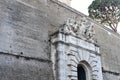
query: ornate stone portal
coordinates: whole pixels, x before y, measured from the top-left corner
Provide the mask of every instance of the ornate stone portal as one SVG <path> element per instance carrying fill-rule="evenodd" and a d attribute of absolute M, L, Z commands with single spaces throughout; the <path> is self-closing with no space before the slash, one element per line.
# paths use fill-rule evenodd
<path fill-rule="evenodd" d="M 68 19 L 64 25 L 55 33 L 51 36 L 51 58 L 53 62 L 53 68 L 55 80 L 78 80 L 78 65 L 80 65 L 84 68 L 86 76 L 86 80 L 103 80 L 102 78 L 101 61 L 101 56 L 99 50 L 99 46 L 96 45 L 94 37 L 95 33 L 93 27 L 94 26 L 83 18 L 84 19 L 80 19 L 82 20 L 78 22 L 73 19 Z"/>

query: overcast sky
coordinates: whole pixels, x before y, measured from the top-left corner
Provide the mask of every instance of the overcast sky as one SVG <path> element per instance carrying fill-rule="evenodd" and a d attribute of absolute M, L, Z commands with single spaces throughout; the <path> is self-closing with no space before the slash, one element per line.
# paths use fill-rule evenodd
<path fill-rule="evenodd" d="M 87 15 L 88 15 L 88 7 L 92 2 L 94 0 L 72 0 L 71 2 L 71 6 L 81 12 Z"/>

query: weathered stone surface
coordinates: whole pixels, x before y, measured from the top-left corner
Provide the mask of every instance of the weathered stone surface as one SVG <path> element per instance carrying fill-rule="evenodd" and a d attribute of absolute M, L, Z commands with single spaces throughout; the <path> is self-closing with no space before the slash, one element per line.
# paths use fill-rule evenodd
<path fill-rule="evenodd" d="M 120 78 L 120 76 L 112 73 L 103 73 L 103 79 L 106 80 L 119 80 Z"/>
<path fill-rule="evenodd" d="M 39 10 L 32 8 L 21 3 L 16 1 L 11 1 L 10 3 L 4 0 L 2 0 L 0 4 L 3 8 L 0 9 L 0 12 L 2 12 L 0 17 L 1 22 L 0 29 L 0 51 L 8 52 L 9 53 L 14 54 L 18 54 L 18 55 L 22 52 L 24 56 L 29 56 L 48 59 L 49 57 L 48 46 L 48 28 L 49 30 L 48 25 L 44 18 L 42 17 L 44 17 Z"/>
<path fill-rule="evenodd" d="M 51 74 L 52 70 L 50 66 L 52 65 L 50 63 L 42 61 L 41 62 L 36 60 L 31 60 L 30 58 L 30 60 L 25 58 L 12 56 L 8 55 L 0 54 L 0 80 L 53 80 L 52 73 Z"/>
<path fill-rule="evenodd" d="M 120 73 L 120 53 L 119 55 L 120 49 L 119 50 L 120 44 L 120 36 L 110 30 L 105 28 L 87 17 L 81 13 L 57 1 L 49 0 L 0 0 L 0 52 L 3 52 L 16 55 L 27 56 L 35 58 L 45 59 L 50 60 L 50 54 L 49 35 L 63 25 L 68 18 L 73 18 L 78 21 L 82 18 L 84 17 L 94 25 L 95 31 L 96 33 L 95 38 L 97 39 L 98 43 L 100 46 L 100 51 L 102 58 L 102 65 L 105 70 Z M 3 61 L 7 61 L 9 60 L 5 60 L 5 55 L 0 55 L 1 62 L 0 66 L 4 68 L 6 67 L 10 69 L 15 69 L 11 71 L 7 69 L 1 69 L 5 71 L 0 71 L 1 75 L 5 72 L 7 74 L 3 76 L 0 76 L 1 80 L 10 80 L 9 73 L 12 78 L 13 76 L 12 80 L 16 80 L 17 77 L 14 77 L 13 74 L 17 74 L 21 75 L 25 72 L 20 73 L 21 70 L 22 70 L 27 72 L 25 73 L 29 73 L 28 67 L 27 69 L 23 67 L 28 65 L 27 61 L 22 61 L 27 64 L 22 64 L 25 66 L 20 66 L 22 65 L 21 60 L 17 60 L 13 57 L 12 56 L 8 56 L 15 60 L 10 64 L 8 64 Z M 21 79 L 19 80 L 25 80 L 30 79 L 28 80 L 32 80 L 36 77 L 29 74 L 27 78 L 26 79 L 21 77 Z M 49 75 L 47 79 L 46 79 L 46 75 L 45 76 L 40 78 L 43 80 L 54 80 L 49 78 L 51 77 Z M 38 62 L 34 61 L 33 62 L 29 62 L 29 66 L 30 65 L 34 67 L 34 62 L 36 63 Z M 39 63 L 41 67 L 42 63 L 44 66 L 48 65 L 48 63 L 40 62 Z M 20 71 L 17 72 L 18 69 L 15 61 L 19 61 L 16 63 L 19 64 Z M 116 76 L 115 74 L 111 74 L 107 73 L 107 77 L 111 76 Z M 41 71 L 42 75 L 46 74 L 44 71 Z M 52 68 L 47 71 L 52 73 Z M 111 77 L 112 78 L 108 80 L 112 80 L 114 79 Z M 117 77 L 115 80 L 119 80 Z M 36 73 L 37 69 L 35 69 Z M 12 67 L 12 68 L 9 67 L 13 66 Z M 35 79 L 38 80 L 40 79 Z"/>

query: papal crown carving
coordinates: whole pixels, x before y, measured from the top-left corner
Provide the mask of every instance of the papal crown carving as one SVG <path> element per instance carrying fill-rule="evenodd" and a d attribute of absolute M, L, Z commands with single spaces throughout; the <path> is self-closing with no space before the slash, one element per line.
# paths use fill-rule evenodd
<path fill-rule="evenodd" d="M 84 18 L 79 21 L 77 21 L 73 19 L 71 19 L 69 18 L 65 23 L 63 26 L 60 30 L 62 32 L 66 34 L 69 34 L 75 36 L 84 40 L 87 40 L 91 42 L 94 42 L 94 37 L 95 33 L 94 29 L 93 24 L 92 24 Z"/>

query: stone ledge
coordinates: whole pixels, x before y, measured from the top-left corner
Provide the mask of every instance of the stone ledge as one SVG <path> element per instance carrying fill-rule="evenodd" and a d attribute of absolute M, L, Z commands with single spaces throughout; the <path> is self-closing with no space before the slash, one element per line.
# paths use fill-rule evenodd
<path fill-rule="evenodd" d="M 6 55 L 16 57 L 17 59 L 22 58 L 24 58 L 26 60 L 36 60 L 42 62 L 46 62 L 51 63 L 53 61 L 46 59 L 38 58 L 25 56 L 19 55 L 17 55 L 9 53 L 0 52 L 0 55 Z"/>
<path fill-rule="evenodd" d="M 120 73 L 107 70 L 102 69 L 103 74 L 104 73 L 107 73 L 119 76 L 120 74 Z"/>

